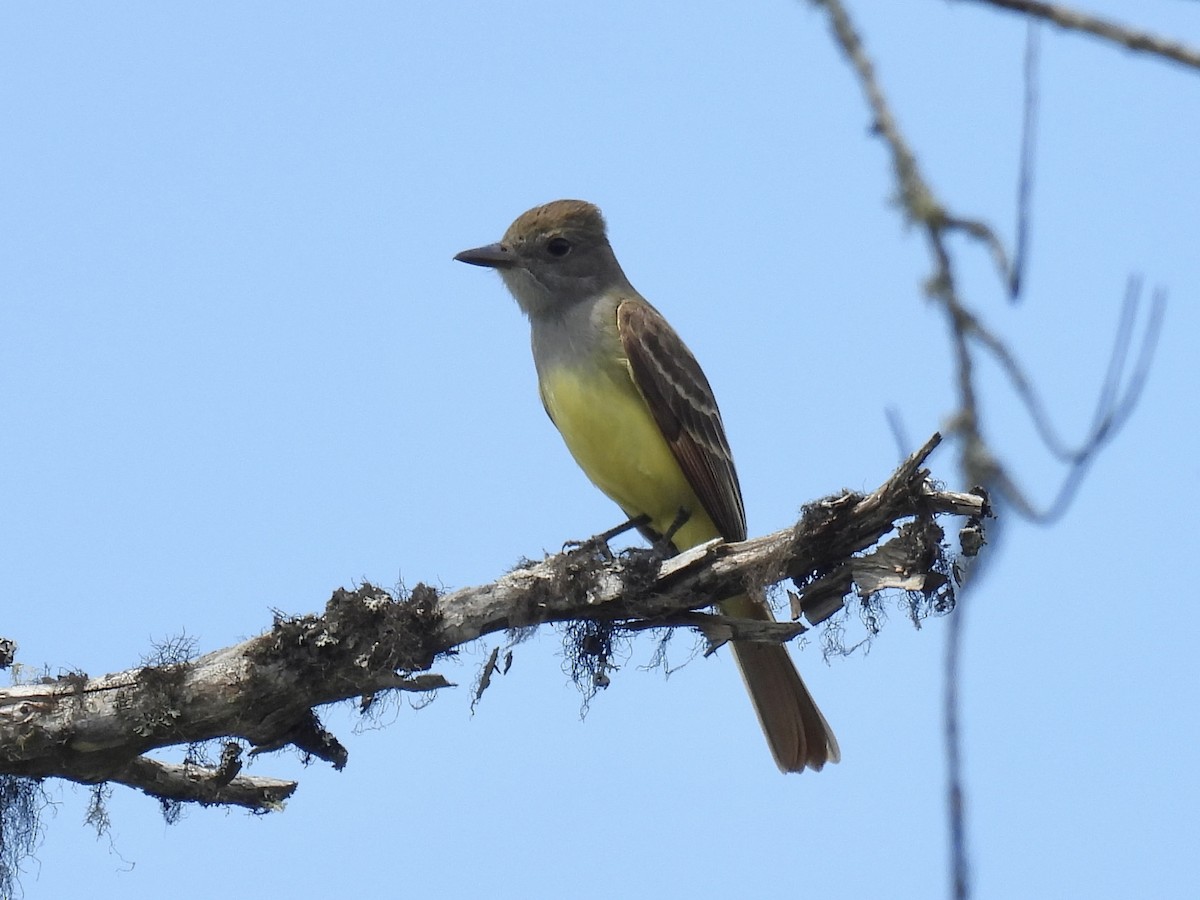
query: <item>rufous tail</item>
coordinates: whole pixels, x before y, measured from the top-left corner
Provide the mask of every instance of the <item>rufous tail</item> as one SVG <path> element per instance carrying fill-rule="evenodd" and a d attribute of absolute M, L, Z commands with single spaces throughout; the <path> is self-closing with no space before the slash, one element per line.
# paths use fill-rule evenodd
<path fill-rule="evenodd" d="M 732 641 L 731 646 L 765 736 L 778 766 L 783 772 L 800 772 L 806 769 L 821 770 L 826 763 L 837 763 L 840 759 L 840 749 L 832 730 L 810 694 L 784 645 L 764 642 Z M 765 601 L 739 597 L 721 603 L 724 614 L 756 618 L 773 618 Z"/>

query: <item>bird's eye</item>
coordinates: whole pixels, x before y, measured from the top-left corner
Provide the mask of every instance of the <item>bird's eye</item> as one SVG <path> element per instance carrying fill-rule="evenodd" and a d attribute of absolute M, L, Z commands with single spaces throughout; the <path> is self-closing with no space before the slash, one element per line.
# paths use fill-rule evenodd
<path fill-rule="evenodd" d="M 562 237 L 553 237 L 547 242 L 546 247 L 551 256 L 560 258 L 566 256 L 570 251 L 572 247 L 570 241 Z"/>

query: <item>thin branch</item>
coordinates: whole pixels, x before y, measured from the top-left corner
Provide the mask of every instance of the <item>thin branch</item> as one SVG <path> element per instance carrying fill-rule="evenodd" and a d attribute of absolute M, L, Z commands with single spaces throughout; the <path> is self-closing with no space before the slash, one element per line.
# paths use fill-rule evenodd
<path fill-rule="evenodd" d="M 1013 295 L 1020 286 L 1029 223 L 1028 200 L 1032 182 L 1037 45 L 1032 30 L 1027 44 L 1025 62 L 1026 94 L 1021 170 L 1018 185 L 1018 248 L 1014 264 L 1009 262 L 1000 240 L 987 223 L 950 213 L 930 187 L 889 106 L 861 40 L 840 0 L 809 0 L 828 11 L 835 38 L 857 75 L 875 124 L 875 130 L 889 150 L 906 218 L 924 228 L 935 270 L 926 282 L 926 292 L 944 308 L 950 326 L 959 401 L 950 426 L 962 444 L 962 467 L 968 483 L 988 486 L 1003 493 L 1021 514 L 1044 524 L 1065 511 L 1092 458 L 1123 425 L 1141 393 L 1156 343 L 1163 313 L 1162 293 L 1156 293 L 1135 368 L 1128 384 L 1122 388 L 1122 378 L 1137 312 L 1136 291 L 1131 287 L 1091 430 L 1077 448 L 1068 448 L 1053 428 L 1044 407 L 1014 355 L 962 301 L 946 235 L 957 230 L 980 242 L 990 253 L 1007 288 Z M 1069 468 L 1053 503 L 1044 512 L 1031 502 L 986 443 L 979 421 L 972 342 L 978 342 L 998 360 L 1025 407 L 1047 449 Z"/>
<path fill-rule="evenodd" d="M 1143 52 L 1193 68 L 1200 69 L 1200 52 L 1180 42 L 1069 8 L 1064 6 L 1031 0 L 972 0 L 974 2 L 1009 10 L 1023 15 L 1048 21 L 1065 30 L 1086 33 L 1123 46 L 1132 51 Z"/>
<path fill-rule="evenodd" d="M 784 622 L 734 618 L 718 614 L 686 611 L 647 620 L 623 623 L 622 629 L 633 632 L 663 628 L 688 627 L 699 631 L 707 640 L 709 645 L 704 655 L 708 656 L 730 640 L 785 643 L 808 631 L 808 626 L 798 622 Z"/>
<path fill-rule="evenodd" d="M 1029 381 L 1011 353 L 964 303 L 961 297 L 947 236 L 955 231 L 965 234 L 987 248 L 1011 297 L 1018 294 L 1026 261 L 1035 138 L 1037 43 L 1031 28 L 1025 55 L 1025 117 L 1017 195 L 1017 250 L 1011 263 L 998 236 L 985 222 L 951 213 L 930 187 L 890 108 L 862 42 L 841 0 L 808 0 L 827 12 L 834 38 L 858 78 L 877 133 L 888 149 L 905 218 L 924 230 L 934 267 L 925 285 L 926 293 L 943 307 L 949 325 L 959 402 L 950 425 L 961 446 L 961 466 L 968 483 L 1002 491 L 1026 517 L 1045 523 L 1065 510 L 1093 457 L 1126 420 L 1141 395 L 1163 316 L 1162 296 L 1157 294 L 1130 383 L 1121 385 L 1137 309 L 1127 307 L 1095 413 L 1092 430 L 1077 451 L 1068 451 L 1057 437 Z M 1050 450 L 1070 466 L 1054 505 L 1041 513 L 1029 502 L 984 439 L 979 419 L 973 350 L 976 341 L 998 358 Z M 966 898 L 970 886 L 958 722 L 958 684 L 959 624 L 953 624 L 948 636 L 945 732 L 949 769 L 947 802 L 952 842 L 951 881 L 955 897 Z M 1186 48 L 1044 4 L 992 1 L 997 5 L 1048 18 L 1065 27 L 1075 27 L 1192 64 Z M 828 610 L 850 576 L 846 570 L 832 570 L 826 574 L 830 597 L 822 599 L 822 610 Z"/>
<path fill-rule="evenodd" d="M 1019 275 L 1014 265 L 1010 262 L 1002 241 L 992 228 L 985 222 L 953 215 L 945 213 L 939 228 L 949 231 L 961 231 L 985 245 L 991 255 L 1000 279 L 1008 284 L 1011 292 L 1012 285 L 1019 282 Z"/>
<path fill-rule="evenodd" d="M 875 76 L 874 67 L 846 10 L 838 0 L 809 0 L 813 5 L 826 8 L 837 42 L 855 70 L 873 116 L 874 129 L 884 140 L 891 153 L 893 169 L 901 193 L 902 205 L 910 219 L 917 222 L 942 221 L 946 215 L 922 175 L 915 157 L 900 130 Z"/>
<path fill-rule="evenodd" d="M 1023 75 L 1024 87 L 1022 129 L 1016 204 L 1017 214 L 1016 221 L 1014 258 L 1008 284 L 1010 300 L 1014 302 L 1019 299 L 1024 273 L 1028 264 L 1031 199 L 1035 166 L 1038 102 L 1039 33 L 1036 23 L 1030 22 L 1027 27 Z"/>
<path fill-rule="evenodd" d="M 1003 470 L 996 471 L 993 486 L 1006 496 L 1025 517 L 1042 524 L 1054 521 L 1066 511 L 1091 462 L 1122 428 L 1138 404 L 1147 380 L 1165 315 L 1165 291 L 1155 290 L 1134 366 L 1126 380 L 1126 365 L 1133 340 L 1140 304 L 1141 283 L 1135 277 L 1129 283 L 1107 368 L 1087 435 L 1074 447 L 1067 446 L 1051 423 L 1043 402 L 1009 348 L 972 316 L 969 323 L 971 333 L 998 361 L 1029 415 L 1044 445 L 1068 470 L 1054 500 L 1044 509 L 1039 510 Z"/>
<path fill-rule="evenodd" d="M 959 664 L 964 623 L 964 608 L 960 605 L 950 620 L 945 647 L 943 689 L 943 737 L 947 762 L 947 797 L 950 831 L 952 896 L 957 900 L 967 900 L 970 893 L 970 868 L 967 847 L 965 796 L 961 750 L 962 745 L 959 724 Z"/>

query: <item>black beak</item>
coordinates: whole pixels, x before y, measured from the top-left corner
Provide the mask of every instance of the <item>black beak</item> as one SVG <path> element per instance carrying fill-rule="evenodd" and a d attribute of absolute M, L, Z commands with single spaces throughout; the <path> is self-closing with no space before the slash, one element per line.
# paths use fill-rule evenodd
<path fill-rule="evenodd" d="M 462 251 L 453 258 L 458 261 L 478 266 L 500 269 L 510 268 L 516 265 L 516 261 L 512 252 L 503 243 L 495 243 L 488 245 Z"/>

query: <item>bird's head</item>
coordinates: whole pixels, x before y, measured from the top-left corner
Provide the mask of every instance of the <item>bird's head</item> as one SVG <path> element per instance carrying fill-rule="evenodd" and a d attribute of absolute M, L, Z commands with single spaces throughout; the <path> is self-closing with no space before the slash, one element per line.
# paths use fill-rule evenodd
<path fill-rule="evenodd" d="M 580 200 L 558 200 L 526 211 L 512 223 L 499 242 L 461 252 L 454 257 L 458 261 L 496 269 L 524 312 L 531 317 L 555 314 L 574 304 L 628 284 L 608 241 L 603 216 L 595 205 Z"/>

